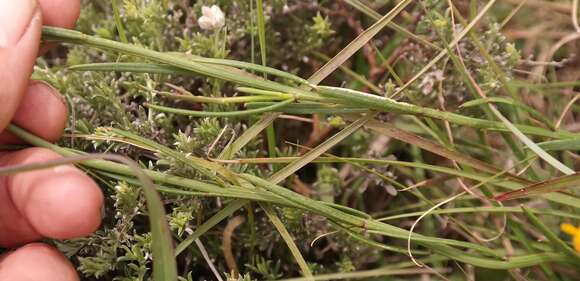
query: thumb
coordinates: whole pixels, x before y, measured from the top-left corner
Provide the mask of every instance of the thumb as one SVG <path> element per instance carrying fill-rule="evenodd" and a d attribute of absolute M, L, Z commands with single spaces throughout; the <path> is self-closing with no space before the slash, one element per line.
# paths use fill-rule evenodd
<path fill-rule="evenodd" d="M 42 21 L 40 9 L 36 0 L 0 0 L 0 109 L 0 132 L 7 126 L 19 105 L 28 85 L 28 83 L 38 51 L 42 25 Z"/>

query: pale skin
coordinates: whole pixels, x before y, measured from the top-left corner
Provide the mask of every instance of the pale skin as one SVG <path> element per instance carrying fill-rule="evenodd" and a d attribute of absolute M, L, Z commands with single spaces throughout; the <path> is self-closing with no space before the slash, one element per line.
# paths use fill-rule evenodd
<path fill-rule="evenodd" d="M 91 178 L 73 166 L 62 166 L 54 168 L 18 174 L 7 177 L 0 177 L 0 248 L 7 248 L 12 250 L 0 257 L 0 280 L 23 281 L 72 281 L 80 280 L 72 264 L 60 253 L 50 246 L 37 242 L 43 238 L 64 239 L 83 237 L 95 231 L 100 226 L 103 197 L 100 189 Z M 36 57 L 49 47 L 40 47 L 41 26 L 45 25 L 72 28 L 79 14 L 81 0 L 0 0 L 0 144 L 20 143 L 18 139 L 3 130 L 12 122 L 50 141 L 55 141 L 62 135 L 67 118 L 67 108 L 61 95 L 47 84 L 29 80 Z M 5 166 L 45 161 L 60 158 L 57 154 L 46 149 L 30 148 L 14 152 L 0 151 L 0 167 Z"/>

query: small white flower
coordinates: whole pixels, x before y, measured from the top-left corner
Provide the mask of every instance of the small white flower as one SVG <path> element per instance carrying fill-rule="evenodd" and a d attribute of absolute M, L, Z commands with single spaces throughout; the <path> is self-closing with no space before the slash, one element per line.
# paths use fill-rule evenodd
<path fill-rule="evenodd" d="M 225 15 L 218 6 L 212 5 L 211 7 L 203 6 L 202 9 L 202 17 L 198 18 L 198 23 L 201 28 L 205 30 L 213 30 L 221 28 L 225 25 Z"/>
<path fill-rule="evenodd" d="M 427 95 L 431 93 L 432 92 L 435 85 L 435 83 L 442 81 L 445 78 L 442 71 L 440 70 L 436 70 L 426 74 L 425 75 L 423 79 L 419 86 L 422 90 L 423 94 Z"/>

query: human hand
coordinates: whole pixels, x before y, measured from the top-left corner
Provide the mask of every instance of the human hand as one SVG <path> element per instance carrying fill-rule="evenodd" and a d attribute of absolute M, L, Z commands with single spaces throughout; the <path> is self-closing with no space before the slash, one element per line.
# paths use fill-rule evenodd
<path fill-rule="evenodd" d="M 71 281 L 79 280 L 74 268 L 65 257 L 48 245 L 40 243 L 30 243 L 43 238 L 64 239 L 81 237 L 90 234 L 100 226 L 103 196 L 97 185 L 83 172 L 71 166 L 60 166 L 53 168 L 28 172 L 0 178 L 0 247 L 19 248 L 0 257 L 0 280 L 23 281 Z M 47 140 L 54 141 L 60 137 L 64 129 L 67 117 L 67 108 L 64 100 L 56 90 L 44 83 L 29 80 L 39 49 L 42 24 L 69 28 L 73 27 L 79 14 L 80 6 L 79 0 L 0 0 L 0 144 L 19 143 L 18 139 L 3 130 L 12 122 Z M 0 167 L 53 160 L 61 157 L 48 149 L 31 148 L 13 152 L 0 152 Z"/>

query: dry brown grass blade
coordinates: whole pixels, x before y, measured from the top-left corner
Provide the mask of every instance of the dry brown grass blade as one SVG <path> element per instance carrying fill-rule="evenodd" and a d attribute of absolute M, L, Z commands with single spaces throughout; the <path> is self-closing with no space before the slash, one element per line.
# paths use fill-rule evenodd
<path fill-rule="evenodd" d="M 237 227 L 241 225 L 245 222 L 245 218 L 241 216 L 236 216 L 228 221 L 226 227 L 223 232 L 223 250 L 224 258 L 233 278 L 238 278 L 239 274 L 239 271 L 235 257 L 232 250 L 232 241 L 233 233 Z"/>
<path fill-rule="evenodd" d="M 502 172 L 501 170 L 491 165 L 466 155 L 458 152 L 452 151 L 436 143 L 416 135 L 410 133 L 385 123 L 374 120 L 370 120 L 365 126 L 379 133 L 409 144 L 415 145 L 420 148 L 449 159 L 487 173 L 494 174 Z M 505 173 L 506 177 L 516 182 L 527 184 L 531 184 L 532 182 L 528 180 L 511 173 Z"/>

